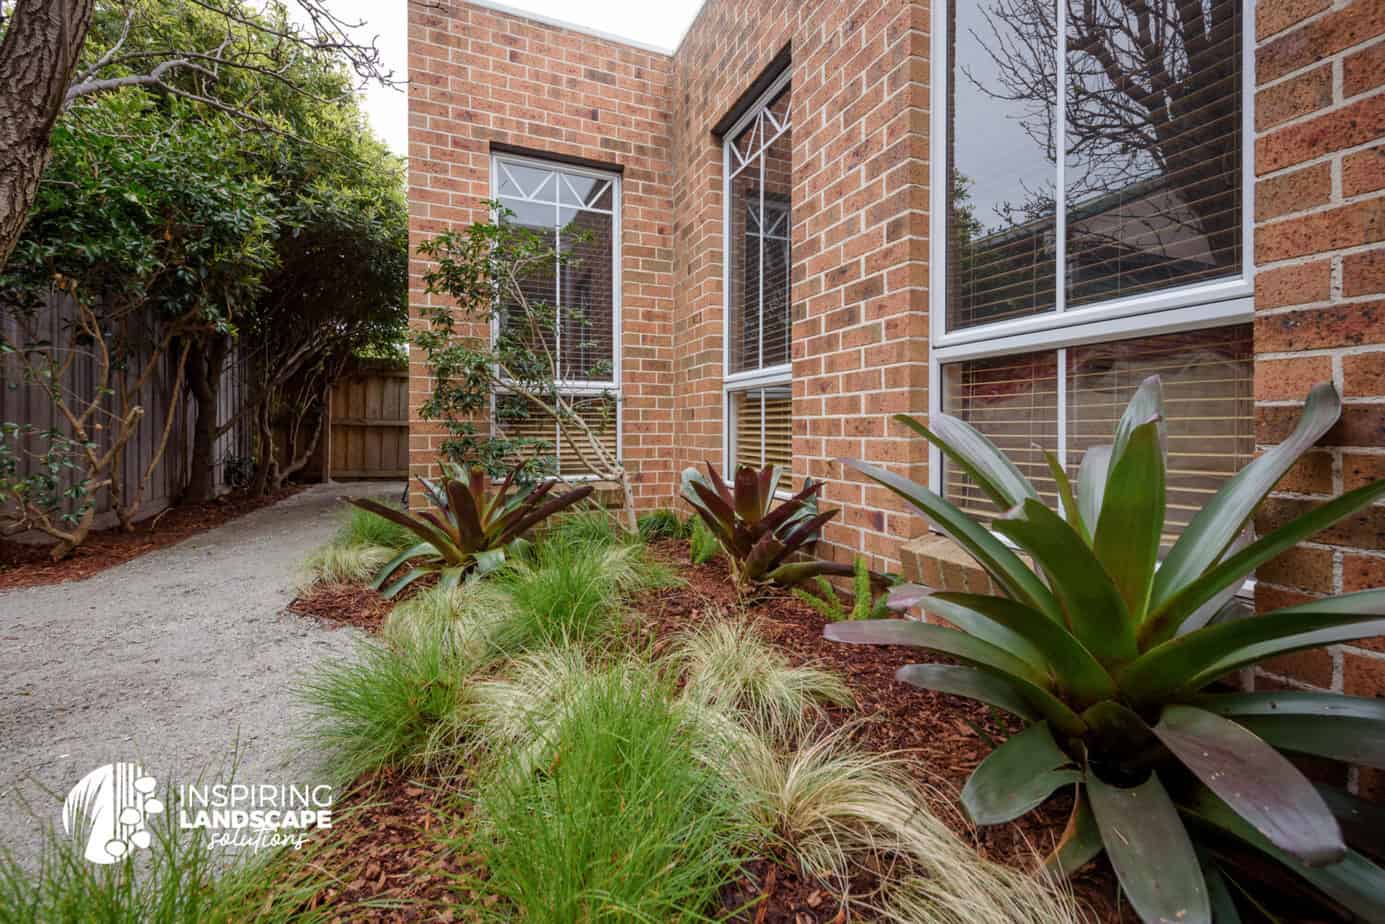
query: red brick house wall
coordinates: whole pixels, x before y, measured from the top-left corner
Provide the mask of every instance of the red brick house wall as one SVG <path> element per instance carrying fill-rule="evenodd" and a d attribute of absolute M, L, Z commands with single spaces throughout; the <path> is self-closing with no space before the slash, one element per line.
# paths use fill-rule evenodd
<path fill-rule="evenodd" d="M 1287 479 L 1256 525 L 1263 531 L 1326 498 L 1385 476 L 1385 192 L 1385 3 L 1373 0 L 1336 4 L 1323 0 L 1261 0 L 1256 15 L 1255 261 L 1256 265 L 1255 382 L 1258 442 L 1272 445 L 1291 428 L 1304 394 L 1313 382 L 1334 381 L 1346 406 L 1341 421 Z M 1298 602 L 1312 596 L 1385 586 L 1385 508 L 1377 504 L 1265 567 L 1258 574 L 1257 599 L 1262 610 Z M 1385 644 L 1373 639 L 1360 647 L 1340 646 L 1293 655 L 1268 665 L 1255 682 L 1266 687 L 1290 682 L 1368 696 L 1385 693 Z"/>
<path fill-rule="evenodd" d="M 898 411 L 925 417 L 928 410 L 930 3 L 916 0 L 707 0 L 677 51 L 669 56 L 456 0 L 442 4 L 410 2 L 412 242 L 477 215 L 488 190 L 489 148 L 498 144 L 601 162 L 624 172 L 626 450 L 644 506 L 675 506 L 678 470 L 706 459 L 721 465 L 724 451 L 723 165 L 721 140 L 714 131 L 787 47 L 792 89 L 792 351 L 795 467 L 827 483 L 825 501 L 843 509 L 818 551 L 842 559 L 865 552 L 874 567 L 902 570 L 933 585 L 985 587 L 985 575 L 884 491 L 841 467 L 837 457 L 863 457 L 927 482 L 927 449 L 889 421 Z M 1255 45 L 1254 144 L 1255 388 L 1258 445 L 1271 446 L 1287 432 L 1311 383 L 1334 381 L 1347 403 L 1342 422 L 1284 482 L 1258 523 L 1262 530 L 1327 497 L 1385 474 L 1385 1 L 1259 0 L 1245 39 Z M 1261 570 L 1256 591 L 1261 608 L 1385 584 L 1385 507 L 1377 505 Z M 1352 693 L 1385 692 L 1385 645 L 1370 643 L 1307 653 L 1270 664 L 1255 683 L 1305 684 Z M 436 456 L 437 436 L 415 420 L 413 470 L 425 472 Z M 411 267 L 413 301 L 423 304 L 422 261 Z M 414 405 L 427 386 L 415 364 Z"/>
<path fill-rule="evenodd" d="M 442 231 L 486 218 L 485 202 L 490 196 L 490 156 L 496 147 L 578 159 L 622 173 L 622 380 L 624 456 L 640 506 L 668 506 L 675 485 L 672 354 L 673 246 L 670 112 L 667 108 L 672 67 L 667 55 L 462 2 L 446 4 L 409 2 L 410 248 Z M 420 476 L 435 470 L 442 433 L 417 415 L 429 391 L 426 366 L 416 354 L 411 360 L 411 472 Z M 423 279 L 427 263 L 416 256 L 410 262 L 410 295 L 414 325 L 421 324 L 417 307 L 431 303 Z"/>
<path fill-rule="evenodd" d="M 834 461 L 843 456 L 898 463 L 909 476 L 926 481 L 927 450 L 889 419 L 895 413 L 927 414 L 927 139 L 928 7 L 914 0 L 738 3 L 710 0 L 700 12 L 674 58 L 676 258 L 675 334 L 680 465 L 722 459 L 723 441 L 722 148 L 712 129 L 784 47 L 789 46 L 793 108 L 792 342 L 795 472 L 825 481 L 824 500 L 844 511 L 826 530 L 820 554 L 844 560 L 865 552 L 875 567 L 898 569 L 900 542 L 925 528 L 894 496 Z"/>

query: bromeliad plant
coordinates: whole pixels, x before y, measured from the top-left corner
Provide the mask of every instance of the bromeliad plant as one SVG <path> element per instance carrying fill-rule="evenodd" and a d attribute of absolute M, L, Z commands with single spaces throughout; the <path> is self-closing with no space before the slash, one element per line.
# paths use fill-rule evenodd
<path fill-rule="evenodd" d="M 1294 432 L 1226 482 L 1159 560 L 1165 520 L 1166 434 L 1160 380 L 1145 380 L 1119 421 L 1112 445 L 1092 448 L 1080 464 L 1075 491 L 1057 457 L 1047 458 L 1062 504 L 1058 513 L 1041 503 L 1035 487 L 984 436 L 959 419 L 936 414 L 931 429 L 907 417 L 897 418 L 933 443 L 993 501 L 1000 513 L 989 530 L 927 488 L 861 461 L 847 463 L 903 497 L 966 549 L 990 574 L 1004 595 L 935 592 L 913 584 L 894 590 L 896 608 L 920 606 L 952 627 L 900 619 L 834 623 L 824 633 L 841 642 L 917 646 L 948 655 L 960 665 L 915 664 L 897 672 L 904 683 L 978 699 L 1030 723 L 979 764 L 963 790 L 963 805 L 977 824 L 1003 823 L 1033 809 L 1060 787 L 1076 784 L 1076 806 L 1049 866 L 1068 874 L 1105 850 L 1133 907 L 1146 922 L 1239 922 L 1228 883 L 1250 847 L 1291 869 L 1312 894 L 1367 920 L 1385 920 L 1385 872 L 1346 846 L 1343 836 L 1385 816 L 1378 807 L 1308 781 L 1280 750 L 1385 768 L 1385 701 L 1300 691 L 1220 692 L 1213 682 L 1273 656 L 1385 633 L 1385 589 L 1356 592 L 1249 617 L 1235 603 L 1236 592 L 1259 565 L 1385 496 L 1385 481 L 1358 488 L 1252 540 L 1245 534 L 1257 507 L 1294 462 L 1336 422 L 1342 406 L 1332 385 L 1315 387 Z"/>
<path fill-rule="evenodd" d="M 823 483 L 808 480 L 798 493 L 775 507 L 776 493 L 786 474 L 781 466 L 771 465 L 759 470 L 747 464 L 738 464 L 730 487 L 708 462 L 706 475 L 693 466 L 683 471 L 681 496 L 689 503 L 724 551 L 736 586 L 743 590 L 758 584 L 773 583 L 788 587 L 820 575 L 851 576 L 852 565 L 823 561 L 788 561 L 815 540 L 822 526 L 838 514 L 840 510 L 818 511 L 815 503 Z"/>
<path fill-rule="evenodd" d="M 479 465 L 465 472 L 455 465 L 447 465 L 447 473 L 439 482 L 420 477 L 424 490 L 439 512 L 425 511 L 415 515 L 369 499 L 354 499 L 350 503 L 401 525 L 422 541 L 403 550 L 380 571 L 372 585 L 390 599 L 424 575 L 439 574 L 443 588 L 454 588 L 463 577 L 473 572 L 483 576 L 504 564 L 507 548 L 533 526 L 590 495 L 594 487 L 586 484 L 557 497 L 547 497 L 558 482 L 549 479 L 536 484 L 515 483 L 524 466 L 513 467 L 495 493 L 487 492 L 488 474 Z M 386 587 L 386 582 L 402 565 L 414 562 L 404 575 Z"/>

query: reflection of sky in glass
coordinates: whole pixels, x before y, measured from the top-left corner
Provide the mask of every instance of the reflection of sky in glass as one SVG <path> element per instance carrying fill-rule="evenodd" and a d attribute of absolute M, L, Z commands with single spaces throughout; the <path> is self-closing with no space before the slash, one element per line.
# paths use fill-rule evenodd
<path fill-rule="evenodd" d="M 996 67 L 982 41 L 994 43 L 991 26 L 982 14 L 981 4 L 975 0 L 956 0 L 956 70 L 953 75 L 955 98 L 954 166 L 971 182 L 970 188 L 975 216 L 986 230 L 994 230 L 1006 224 L 995 211 L 1006 202 L 1018 209 L 1034 191 L 1051 192 L 1055 180 L 1054 165 L 1040 145 L 1027 133 L 1020 119 L 1033 114 L 1035 104 L 999 100 L 977 88 L 976 81 L 994 93 L 1004 93 L 995 76 Z"/>

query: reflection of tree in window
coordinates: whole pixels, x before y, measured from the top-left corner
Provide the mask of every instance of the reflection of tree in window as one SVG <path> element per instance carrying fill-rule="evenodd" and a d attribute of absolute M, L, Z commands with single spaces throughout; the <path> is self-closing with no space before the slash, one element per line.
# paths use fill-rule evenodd
<path fill-rule="evenodd" d="M 950 263 L 954 300 L 949 313 L 954 327 L 1052 308 L 1039 291 L 1053 279 L 1035 268 L 1040 261 L 1056 262 L 1053 181 L 1035 180 L 1058 147 L 1064 150 L 1067 304 L 1076 305 L 1236 274 L 1241 264 L 1241 0 L 1070 0 L 1063 6 L 1065 43 L 1064 122 L 1058 126 L 1057 9 L 1049 0 L 995 0 L 983 6 L 952 3 L 948 36 L 954 76 L 949 102 L 949 152 L 955 173 L 971 177 L 987 198 L 976 228 L 958 227 L 966 200 L 954 195 L 949 239 L 958 253 Z M 1022 135 L 999 146 L 1015 153 L 998 168 L 968 164 L 1006 126 L 1020 125 Z"/>

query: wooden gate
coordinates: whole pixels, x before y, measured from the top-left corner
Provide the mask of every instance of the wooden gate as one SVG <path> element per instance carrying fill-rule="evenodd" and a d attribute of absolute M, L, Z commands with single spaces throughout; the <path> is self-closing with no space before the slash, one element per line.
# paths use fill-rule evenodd
<path fill-rule="evenodd" d="M 326 479 L 407 479 L 409 470 L 408 447 L 408 370 L 371 363 L 355 369 L 336 383 L 329 398 L 329 414 L 330 426 L 325 456 L 327 462 Z"/>

